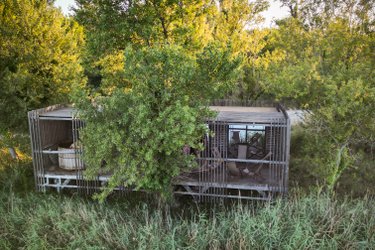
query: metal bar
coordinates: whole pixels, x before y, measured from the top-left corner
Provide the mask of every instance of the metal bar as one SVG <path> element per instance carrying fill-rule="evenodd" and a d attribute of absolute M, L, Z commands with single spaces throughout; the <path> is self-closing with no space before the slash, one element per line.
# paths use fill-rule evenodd
<path fill-rule="evenodd" d="M 275 181 L 276 179 L 275 186 L 275 191 L 279 190 L 278 189 L 279 182 L 278 175 L 278 166 L 275 162 L 278 160 L 278 147 L 277 140 L 278 132 L 278 128 L 275 127 L 274 132 L 274 136 L 273 141 L 274 139 L 274 149 L 273 147 L 274 153 L 274 161 L 273 165 L 274 167 Z M 278 125 L 278 119 L 275 119 L 275 124 Z"/>
<path fill-rule="evenodd" d="M 290 118 L 289 117 L 288 113 L 287 113 L 285 108 L 282 104 L 278 103 L 277 102 L 276 108 L 283 113 L 284 116 L 286 120 Z"/>
<path fill-rule="evenodd" d="M 38 190 L 38 180 L 37 175 L 38 177 L 37 170 L 36 154 L 35 135 L 35 111 L 31 111 L 27 113 L 29 114 L 28 115 L 29 129 L 31 145 L 31 151 L 33 166 L 34 173 L 35 189 Z"/>
<path fill-rule="evenodd" d="M 38 142 L 37 133 L 37 118 L 38 114 L 36 110 L 34 113 L 33 125 L 34 133 L 34 147 L 35 145 L 34 155 L 36 164 L 35 166 L 36 170 L 36 174 L 37 178 L 36 185 L 37 191 L 41 191 L 40 186 L 40 175 L 41 175 L 40 171 L 40 167 L 39 156 L 37 152 L 38 150 L 38 145 L 37 140 Z"/>
<path fill-rule="evenodd" d="M 287 173 L 286 171 L 288 163 L 287 162 L 287 149 L 286 151 L 287 145 L 287 128 L 285 128 L 281 131 L 283 131 L 283 162 L 284 160 L 285 164 L 283 164 L 283 193 L 285 194 L 287 187 Z M 286 124 L 288 123 L 288 118 L 283 122 Z"/>
<path fill-rule="evenodd" d="M 220 132 L 218 126 L 218 122 L 216 121 L 215 120 L 214 127 L 215 134 L 214 139 L 214 144 L 212 150 L 211 148 L 211 152 L 213 149 L 218 149 L 220 153 Z M 210 177 L 209 175 L 210 181 L 209 186 L 211 186 L 212 188 L 212 185 L 214 182 L 216 178 L 216 172 L 217 166 L 215 166 L 217 163 L 217 158 L 215 158 L 213 162 L 214 168 L 215 169 L 211 170 Z M 216 195 L 217 189 L 217 187 L 213 187 L 212 194 Z M 212 200 L 216 201 L 215 196 L 211 196 L 215 199 Z M 213 156 L 215 157 L 214 154 Z"/>
<path fill-rule="evenodd" d="M 78 187 L 80 187 L 78 190 L 78 191 L 81 195 L 83 193 L 82 188 L 82 177 L 78 167 L 79 165 L 79 161 L 76 154 L 75 159 L 75 165 L 76 171 L 75 169 L 76 175 L 76 182 Z M 77 120 L 75 116 L 73 116 L 72 119 L 72 132 L 73 144 L 76 151 L 77 145 L 77 139 L 78 141 L 77 134 Z"/>
<path fill-rule="evenodd" d="M 222 186 L 222 191 L 221 191 L 223 195 L 226 195 L 227 193 L 225 187 L 227 180 L 226 164 L 223 160 L 222 165 L 222 182 L 223 188 Z M 226 122 L 225 124 L 225 130 L 226 134 L 225 135 L 227 140 L 225 140 L 226 144 L 226 146 L 223 157 L 224 159 L 228 158 L 229 143 L 228 138 L 229 140 L 229 126 Z"/>
<path fill-rule="evenodd" d="M 217 182 L 215 183 L 207 183 L 211 185 L 210 187 L 223 187 L 227 189 L 246 190 L 250 190 L 257 191 L 261 190 L 262 191 L 270 191 L 271 189 L 270 190 L 271 185 L 265 184 L 252 184 L 248 185 L 234 184 L 226 183 L 224 187 L 222 184 L 223 183 Z M 205 183 L 191 182 L 178 182 L 173 185 L 178 186 L 180 186 L 178 185 L 184 186 L 203 187 Z"/>
<path fill-rule="evenodd" d="M 61 190 L 65 188 L 73 188 L 77 189 L 80 187 L 76 185 L 66 185 L 62 187 L 61 185 L 57 184 L 44 184 L 43 187 L 49 187 L 56 188 L 59 193 L 59 189 Z"/>
<path fill-rule="evenodd" d="M 287 128 L 286 135 L 287 133 L 286 144 L 286 166 L 285 173 L 286 171 L 285 182 L 286 182 L 285 191 L 286 192 L 288 191 L 289 171 L 290 152 L 290 148 L 291 130 L 291 124 L 290 119 L 288 116 L 287 123 Z"/>
<path fill-rule="evenodd" d="M 44 175 L 44 169 L 43 156 L 41 152 L 42 146 L 41 138 L 40 123 L 39 116 L 39 112 L 37 112 L 36 119 L 36 127 L 35 133 L 36 131 L 36 151 L 37 167 L 38 165 L 37 170 L 38 176 Z M 45 188 L 42 188 L 42 186 L 45 180 L 41 177 L 38 177 L 38 191 L 45 191 Z"/>
<path fill-rule="evenodd" d="M 270 199 L 269 197 L 263 198 L 265 197 L 246 196 L 234 195 L 228 195 L 212 194 L 208 193 L 202 194 L 198 194 L 194 192 L 193 193 L 177 191 L 176 190 L 175 194 L 186 195 L 190 195 L 194 196 L 199 195 L 206 197 L 226 198 L 230 198 L 248 200 L 260 200 L 269 201 Z"/>
<path fill-rule="evenodd" d="M 274 163 L 276 159 L 275 150 L 275 141 L 276 127 L 276 123 L 275 119 L 273 119 L 273 123 L 271 129 L 272 133 L 271 134 L 271 142 L 272 160 L 271 166 L 272 172 L 272 178 L 273 182 L 272 187 L 273 193 L 275 190 L 275 185 L 274 183 L 276 179 L 275 167 L 275 163 Z"/>
<path fill-rule="evenodd" d="M 54 121 L 71 121 L 72 119 L 73 118 L 65 117 L 52 117 L 42 116 L 38 118 L 41 120 L 45 120 L 49 121 L 47 120 Z"/>
<path fill-rule="evenodd" d="M 279 161 L 283 161 L 282 158 L 282 129 L 280 128 L 278 128 L 277 142 L 278 146 L 278 159 Z M 282 184 L 283 177 L 283 173 L 282 168 L 283 170 L 283 165 L 281 164 L 277 164 L 278 182 L 279 190 L 280 192 L 283 188 L 283 182 Z M 284 119 L 280 118 L 278 120 L 278 124 L 282 124 L 283 120 Z"/>
<path fill-rule="evenodd" d="M 45 154 L 82 154 L 83 151 L 79 150 L 73 150 L 75 149 L 68 150 L 69 149 L 65 150 L 42 150 L 42 153 Z"/>
<path fill-rule="evenodd" d="M 281 145 L 281 128 L 277 128 L 278 133 L 277 134 L 277 158 L 280 162 L 282 160 Z M 282 188 L 282 175 L 281 177 L 282 166 L 281 164 L 277 164 L 277 172 L 278 186 L 280 191 Z M 278 124 L 280 124 L 282 122 L 280 118 L 278 120 Z"/>
<path fill-rule="evenodd" d="M 47 173 L 49 174 L 42 175 L 40 176 L 51 178 L 61 178 L 73 180 L 77 180 L 76 175 L 75 173 L 72 173 L 72 175 L 60 174 L 53 174 Z M 105 181 L 105 182 L 109 180 L 110 178 L 110 176 L 99 176 L 99 181 Z"/>
<path fill-rule="evenodd" d="M 286 162 L 281 161 L 269 160 L 261 160 L 249 159 L 245 159 L 227 158 L 223 158 L 220 160 L 227 162 L 235 162 L 252 163 L 261 163 L 265 164 L 270 163 L 284 164 Z M 209 160 L 214 160 L 217 158 L 209 157 L 203 157 L 198 159 Z"/>
<path fill-rule="evenodd" d="M 229 126 L 234 125 L 241 125 L 258 126 L 270 126 L 272 123 L 274 127 L 278 127 L 278 125 L 273 123 L 275 122 L 271 118 L 270 122 L 264 123 L 265 122 L 260 123 L 256 122 L 227 122 L 227 123 Z M 288 127 L 285 125 L 279 125 L 279 127 Z M 211 123 L 213 121 L 207 121 L 207 123 Z"/>

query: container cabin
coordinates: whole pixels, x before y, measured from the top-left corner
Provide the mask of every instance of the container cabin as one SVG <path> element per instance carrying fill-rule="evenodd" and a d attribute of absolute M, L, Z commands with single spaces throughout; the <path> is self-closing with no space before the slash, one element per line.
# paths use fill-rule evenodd
<path fill-rule="evenodd" d="M 288 190 L 288 174 L 290 139 L 290 120 L 284 108 L 280 105 L 258 105 L 254 107 L 247 102 L 217 101 L 210 108 L 217 112 L 217 118 L 207 121 L 207 126 L 211 132 L 205 135 L 202 139 L 204 150 L 198 151 L 188 147 L 183 149 L 185 153 L 195 154 L 198 163 L 196 168 L 180 174 L 173 182 L 174 195 L 191 196 L 199 202 L 220 200 L 226 198 L 263 200 L 269 200 L 278 195 L 285 195 Z M 64 189 L 77 189 L 79 193 L 91 194 L 98 191 L 108 182 L 110 175 L 100 175 L 94 180 L 84 180 L 84 164 L 80 156 L 83 151 L 83 146 L 78 143 L 80 130 L 85 122 L 76 117 L 73 107 L 61 105 L 55 105 L 46 108 L 30 111 L 28 115 L 31 139 L 35 182 L 37 191 L 44 191 L 49 188 L 54 188 L 59 192 Z M 119 186 L 116 190 L 124 192 L 130 190 Z"/>

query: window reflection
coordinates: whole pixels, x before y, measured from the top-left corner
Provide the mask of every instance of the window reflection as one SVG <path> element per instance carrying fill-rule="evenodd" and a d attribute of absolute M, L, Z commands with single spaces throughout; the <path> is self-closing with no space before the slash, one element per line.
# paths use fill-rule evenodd
<path fill-rule="evenodd" d="M 261 159 L 265 154 L 265 127 L 258 125 L 234 124 L 236 125 L 229 125 L 228 141 L 229 141 L 228 155 L 230 158 L 247 159 Z"/>

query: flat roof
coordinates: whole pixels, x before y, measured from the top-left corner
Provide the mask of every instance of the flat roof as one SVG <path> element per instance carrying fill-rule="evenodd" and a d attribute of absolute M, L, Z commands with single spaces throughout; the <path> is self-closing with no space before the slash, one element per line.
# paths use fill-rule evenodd
<path fill-rule="evenodd" d="M 218 121 L 236 122 L 249 123 L 265 123 L 276 122 L 281 120 L 285 120 L 285 117 L 283 113 L 278 111 L 275 107 L 251 107 L 229 106 L 210 106 L 211 110 L 218 112 L 218 114 L 215 120 Z"/>
<path fill-rule="evenodd" d="M 221 112 L 229 112 L 248 113 L 279 113 L 275 107 L 251 107 L 233 106 L 210 106 L 210 109 L 214 111 Z"/>
<path fill-rule="evenodd" d="M 249 123 L 265 123 L 274 122 L 281 119 L 284 120 L 285 116 L 274 107 L 251 107 L 229 106 L 210 106 L 211 110 L 218 112 L 217 117 L 213 120 L 220 121 L 234 122 Z M 40 113 L 40 117 L 48 117 L 52 119 L 55 118 L 72 118 L 74 113 L 75 113 L 75 109 L 71 107 L 63 107 L 57 108 L 53 106 L 46 108 Z"/>
<path fill-rule="evenodd" d="M 51 117 L 68 118 L 72 118 L 75 110 L 71 107 L 64 107 L 62 108 L 54 109 L 49 111 L 47 107 L 45 111 L 45 112 L 40 114 L 41 117 Z"/>

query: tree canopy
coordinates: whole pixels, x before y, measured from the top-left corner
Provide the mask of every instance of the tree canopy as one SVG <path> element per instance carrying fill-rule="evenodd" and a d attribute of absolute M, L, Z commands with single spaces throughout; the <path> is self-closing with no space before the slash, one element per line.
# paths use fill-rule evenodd
<path fill-rule="evenodd" d="M 87 34 L 86 60 L 85 67 L 89 77 L 89 84 L 97 88 L 107 76 L 101 72 L 104 65 L 98 62 L 115 57 L 129 45 L 135 48 L 152 47 L 162 47 L 167 44 L 180 46 L 185 49 L 185 53 L 195 53 L 201 51 L 207 46 L 214 42 L 223 48 L 227 46 L 231 47 L 233 55 L 241 55 L 251 58 L 253 64 L 264 45 L 260 40 L 268 33 L 260 31 L 256 27 L 262 20 L 260 13 L 268 7 L 268 2 L 264 0 L 250 1 L 235 0 L 213 1 L 204 0 L 184 1 L 177 0 L 167 1 L 151 0 L 143 1 L 111 1 L 89 0 L 78 0 L 75 15 L 76 20 L 85 27 Z"/>
<path fill-rule="evenodd" d="M 174 46 L 168 46 L 161 48 L 154 48 L 134 49 L 130 47 L 125 50 L 125 66 L 124 75 L 129 85 L 115 87 L 112 93 L 89 98 L 83 93 L 77 93 L 76 103 L 80 109 L 80 116 L 87 124 L 83 130 L 83 141 L 85 145 L 85 162 L 89 166 L 85 173 L 89 176 L 94 177 L 99 173 L 110 173 L 111 177 L 108 186 L 101 195 L 102 199 L 116 187 L 121 186 L 133 187 L 141 189 L 158 191 L 164 195 L 168 193 L 173 178 L 181 172 L 195 166 L 194 156 L 184 154 L 182 148 L 187 146 L 202 150 L 201 138 L 208 131 L 204 121 L 213 115 L 206 106 L 209 99 L 227 91 L 236 80 L 239 61 L 229 59 L 230 53 L 220 51 L 214 46 L 207 47 L 203 52 L 193 56 L 185 54 L 182 48 Z"/>
<path fill-rule="evenodd" d="M 306 109 L 312 112 L 306 129 L 312 133 L 308 143 L 305 147 L 304 154 L 311 156 L 304 163 L 312 166 L 312 172 L 322 177 L 325 183 L 332 190 L 341 174 L 358 160 L 358 151 L 369 145 L 374 145 L 375 140 L 374 127 L 375 121 L 374 110 L 375 106 L 374 47 L 374 22 L 369 20 L 370 13 L 366 2 L 351 3 L 336 1 L 330 1 L 335 4 L 333 9 L 325 3 L 318 1 L 303 1 L 304 5 L 300 6 L 294 1 L 283 1 L 293 5 L 293 12 L 300 8 L 305 13 L 312 15 L 295 15 L 279 23 L 279 28 L 272 31 L 269 46 L 273 49 L 272 53 L 279 58 L 264 67 L 262 82 L 264 90 L 278 100 L 292 100 L 298 107 Z M 318 14 L 316 10 L 324 10 Z M 356 10 L 347 9 L 351 6 Z M 317 18 L 322 21 L 317 24 Z M 332 12 L 337 13 L 331 17 Z"/>
<path fill-rule="evenodd" d="M 12 131 L 25 129 L 27 122 L 27 111 L 60 102 L 68 101 L 68 97 L 73 85 L 83 84 L 83 70 L 80 64 L 80 53 L 84 42 L 83 29 L 72 19 L 64 17 L 61 12 L 46 1 L 40 0 L 3 0 L 0 5 L 0 116 L 5 118 L 0 120 L 0 133 L 6 131 Z"/>

